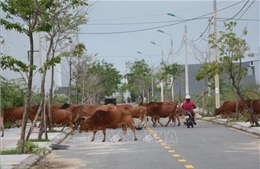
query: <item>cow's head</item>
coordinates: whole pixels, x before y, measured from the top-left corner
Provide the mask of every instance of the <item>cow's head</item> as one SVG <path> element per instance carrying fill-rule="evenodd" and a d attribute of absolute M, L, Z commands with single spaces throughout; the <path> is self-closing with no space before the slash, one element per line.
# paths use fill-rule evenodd
<path fill-rule="evenodd" d="M 83 131 L 87 132 L 90 131 L 90 125 L 89 124 L 84 117 L 80 117 L 82 118 L 79 118 L 78 123 L 79 121 L 80 128 L 79 132 L 81 133 Z"/>
<path fill-rule="evenodd" d="M 215 108 L 214 115 L 215 116 L 222 114 L 221 113 L 221 111 L 217 108 Z"/>

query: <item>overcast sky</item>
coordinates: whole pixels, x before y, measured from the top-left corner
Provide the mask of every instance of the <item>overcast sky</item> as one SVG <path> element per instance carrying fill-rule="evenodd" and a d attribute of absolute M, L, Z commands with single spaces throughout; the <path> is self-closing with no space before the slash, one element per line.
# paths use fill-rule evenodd
<path fill-rule="evenodd" d="M 206 39 L 208 35 L 208 19 L 212 18 L 213 6 L 213 0 L 195 1 L 157 1 L 153 0 L 147 1 L 114 1 L 102 0 L 100 1 L 88 1 L 92 5 L 89 9 L 89 22 L 85 25 L 81 27 L 79 38 L 80 42 L 84 42 L 87 48 L 89 54 L 98 53 L 97 59 L 104 59 L 108 62 L 113 64 L 120 72 L 125 73 L 125 61 L 133 61 L 137 59 L 144 59 L 150 64 L 159 65 L 161 57 L 161 49 L 163 49 L 163 60 L 169 63 L 170 40 L 172 35 L 173 43 L 173 48 L 174 56 L 173 61 L 180 64 L 184 64 L 184 47 L 183 45 L 184 25 L 183 21 L 185 20 L 187 25 L 188 49 L 188 64 L 199 63 L 192 55 L 192 50 L 190 46 L 193 41 L 204 50 L 206 46 Z M 238 24 L 236 31 L 239 35 L 246 26 L 248 30 L 247 41 L 251 47 L 251 52 L 258 53 L 259 41 L 259 1 L 245 0 L 235 1 L 233 0 L 229 1 L 217 0 L 217 31 L 223 30 L 223 22 L 232 19 L 236 19 Z M 171 35 L 164 34 L 157 31 L 159 29 L 164 31 Z M 175 15 L 175 18 L 166 14 L 171 13 Z M 213 26 L 210 27 L 211 33 L 213 33 Z M 158 46 L 149 43 L 154 41 Z M 145 55 L 138 54 L 137 51 L 144 53 Z"/>

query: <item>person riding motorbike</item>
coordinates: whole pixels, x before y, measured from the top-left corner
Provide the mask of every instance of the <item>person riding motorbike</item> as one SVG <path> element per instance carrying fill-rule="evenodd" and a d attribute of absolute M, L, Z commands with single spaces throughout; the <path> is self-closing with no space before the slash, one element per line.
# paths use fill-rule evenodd
<path fill-rule="evenodd" d="M 190 95 L 186 95 L 185 99 L 182 104 L 183 111 L 186 112 L 186 111 L 190 111 L 193 117 L 193 122 L 196 126 L 196 119 L 195 112 L 192 110 L 196 108 L 196 106 L 192 100 L 191 102 Z"/>

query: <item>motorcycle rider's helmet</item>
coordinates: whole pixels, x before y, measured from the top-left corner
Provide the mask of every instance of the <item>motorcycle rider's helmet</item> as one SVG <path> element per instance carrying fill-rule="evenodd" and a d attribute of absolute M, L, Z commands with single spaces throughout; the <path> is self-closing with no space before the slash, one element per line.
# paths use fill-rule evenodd
<path fill-rule="evenodd" d="M 185 99 L 188 100 L 190 99 L 190 95 L 186 95 Z"/>

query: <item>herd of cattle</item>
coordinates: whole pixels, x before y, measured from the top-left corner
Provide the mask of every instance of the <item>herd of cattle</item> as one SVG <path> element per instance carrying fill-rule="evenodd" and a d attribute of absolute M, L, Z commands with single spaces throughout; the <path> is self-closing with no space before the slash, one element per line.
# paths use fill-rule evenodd
<path fill-rule="evenodd" d="M 100 105 L 102 106 L 95 105 L 63 104 L 59 104 L 51 106 L 52 120 L 52 125 L 69 125 L 72 130 L 72 135 L 75 129 L 79 128 L 79 132 L 85 132 L 92 131 L 93 133 L 92 141 L 94 141 L 96 132 L 102 129 L 104 137 L 102 141 L 106 141 L 106 128 L 115 128 L 122 127 L 122 134 L 119 140 L 122 140 L 125 134 L 128 126 L 132 130 L 135 140 L 137 140 L 134 121 L 135 117 L 145 128 L 147 125 L 147 116 L 150 116 L 154 127 L 157 126 L 157 122 L 162 126 L 164 125 L 160 122 L 160 118 L 164 118 L 168 117 L 168 122 L 163 126 L 167 126 L 173 121 L 175 126 L 177 125 L 180 126 L 180 118 L 183 114 L 183 110 L 178 104 L 174 102 L 167 101 L 165 102 L 156 102 L 142 103 L 137 106 L 133 106 L 129 104 L 113 105 L 115 104 Z M 4 134 L 4 124 L 8 122 L 16 125 L 17 120 L 22 120 L 24 111 L 24 107 L 10 107 L 5 109 L 1 110 L 0 117 L 0 126 L 2 129 L 2 137 Z M 227 115 L 228 119 L 231 117 L 232 112 L 236 112 L 236 106 L 240 112 L 244 111 L 244 107 L 242 102 L 238 102 L 238 106 L 236 101 L 226 101 L 221 107 L 215 110 L 214 115 L 216 116 L 220 114 Z M 260 99 L 255 99 L 253 100 L 246 100 L 247 106 L 252 110 L 254 114 L 260 114 Z M 28 117 L 31 122 L 35 119 L 36 115 L 39 105 L 35 105 L 30 108 L 28 113 Z M 49 110 L 46 106 L 46 122 L 48 123 Z M 37 120 L 41 120 L 41 113 L 37 119 Z M 252 123 L 251 115 L 249 117 L 250 123 Z M 179 122 L 176 124 L 176 119 Z"/>

